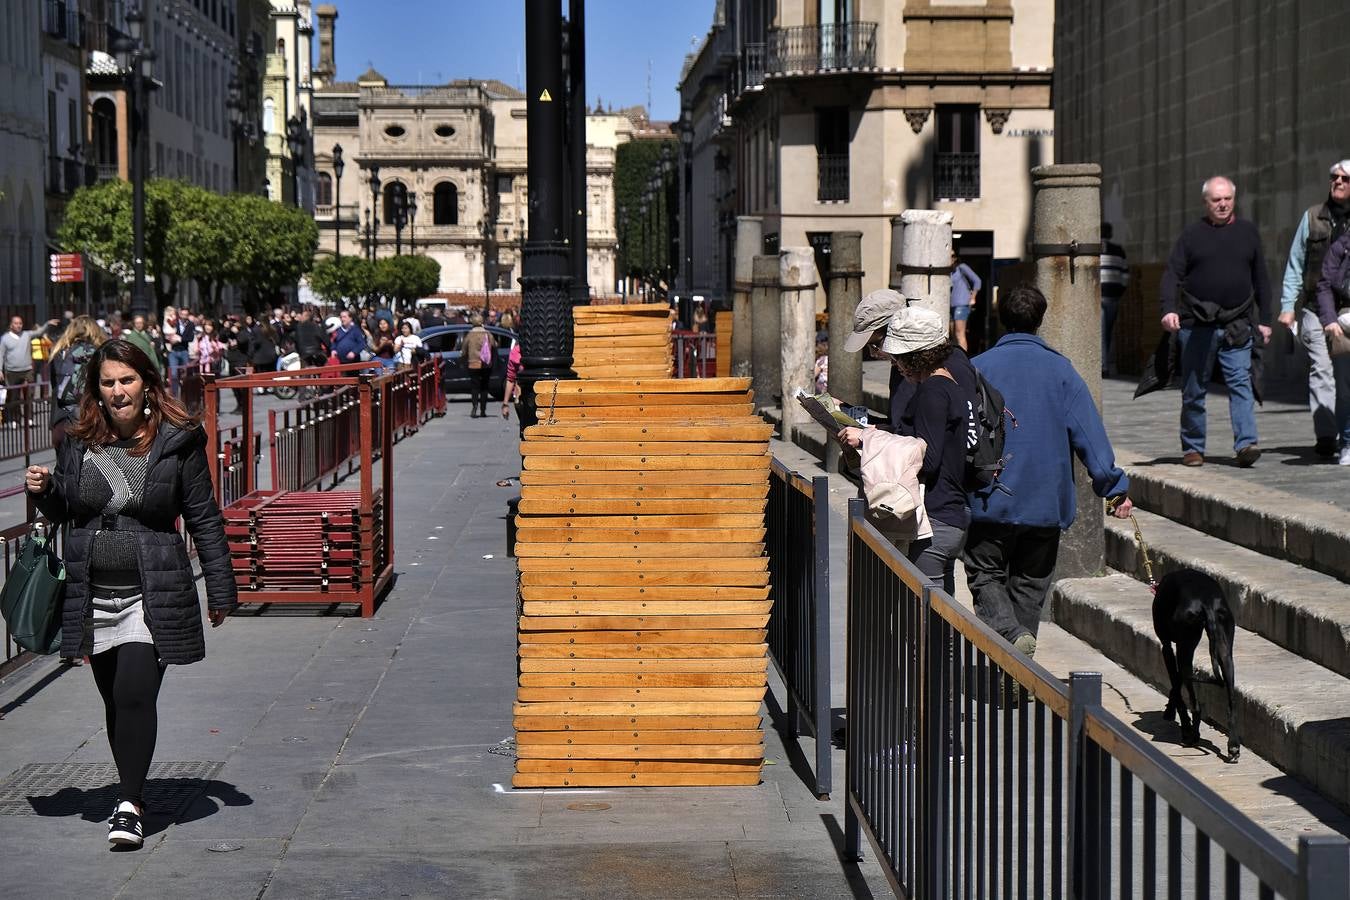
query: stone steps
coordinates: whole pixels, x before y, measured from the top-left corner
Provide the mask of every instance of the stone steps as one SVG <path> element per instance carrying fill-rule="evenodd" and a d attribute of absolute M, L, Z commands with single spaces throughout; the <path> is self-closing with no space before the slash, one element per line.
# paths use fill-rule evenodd
<path fill-rule="evenodd" d="M 1237 690 L 1236 711 L 1244 747 L 1301 779 L 1345 809 L 1350 805 L 1350 679 L 1301 657 L 1254 632 L 1240 628 L 1234 643 Z M 1060 580 L 1055 586 L 1052 598 L 1055 622 L 1164 693 L 1169 685 L 1151 618 L 1152 593 L 1147 586 L 1122 573 L 1100 578 Z M 1222 688 L 1206 682 L 1195 685 L 1205 721 L 1227 733 L 1227 705 Z M 1206 642 L 1202 642 L 1194 663 L 1198 677 L 1212 678 Z M 1202 742 L 1226 747 L 1226 739 L 1202 728 Z"/>
<path fill-rule="evenodd" d="M 1159 463 L 1139 454 L 1118 449 L 1117 460 L 1131 478 L 1130 496 L 1139 507 L 1190 526 L 1207 534 L 1276 559 L 1286 560 L 1350 583 L 1350 513 L 1331 504 L 1296 497 L 1282 490 L 1250 484 L 1248 480 L 1224 473 L 1219 465 L 1190 468 L 1174 463 Z"/>
<path fill-rule="evenodd" d="M 1136 511 L 1136 517 L 1153 561 L 1155 579 L 1184 566 L 1211 574 L 1222 586 L 1239 625 L 1306 659 L 1341 675 L 1350 677 L 1350 586 L 1337 578 L 1233 544 L 1148 512 Z M 1140 580 L 1147 580 L 1131 522 L 1108 517 L 1106 531 L 1106 563 Z"/>

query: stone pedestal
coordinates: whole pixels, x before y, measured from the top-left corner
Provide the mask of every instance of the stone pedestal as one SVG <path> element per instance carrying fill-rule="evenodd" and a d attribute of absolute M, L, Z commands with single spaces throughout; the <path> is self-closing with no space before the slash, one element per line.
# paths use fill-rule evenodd
<path fill-rule="evenodd" d="M 1099 411 L 1101 405 L 1099 256 L 1095 247 L 1100 241 L 1100 166 L 1094 164 L 1048 165 L 1032 169 L 1033 189 L 1033 255 L 1036 259 L 1036 286 L 1045 294 L 1049 306 L 1039 335 L 1052 347 L 1067 357 L 1087 384 Z M 1104 516 L 1102 500 L 1093 493 L 1087 472 L 1075 461 L 1077 521 L 1061 540 L 1056 578 L 1091 576 L 1101 571 L 1104 564 Z M 1075 241 L 1092 251 L 1071 257 L 1066 248 Z"/>
<path fill-rule="evenodd" d="M 755 255 L 753 259 L 752 268 L 751 310 L 752 318 L 751 374 L 756 410 L 774 407 L 780 387 L 782 329 L 779 293 L 779 260 L 777 256 Z"/>
<path fill-rule="evenodd" d="M 762 218 L 741 215 L 737 220 L 735 247 L 731 355 L 731 374 L 736 377 L 749 377 L 752 372 L 753 321 L 751 298 L 753 282 L 753 259 L 762 250 Z"/>
<path fill-rule="evenodd" d="M 861 231 L 834 232 L 831 239 L 831 265 L 828 281 L 827 307 L 829 316 L 828 385 L 831 394 L 846 404 L 863 405 L 862 370 L 863 353 L 848 353 L 843 344 L 852 332 L 854 315 L 861 296 L 862 263 L 861 254 Z M 826 471 L 836 471 L 841 448 L 837 441 L 827 439 L 825 461 Z"/>
<path fill-rule="evenodd" d="M 951 285 L 950 270 L 952 243 L 952 213 L 927 210 L 906 210 L 900 217 L 899 233 L 893 236 L 893 251 L 899 246 L 899 290 L 911 305 L 920 305 L 940 315 L 944 322 L 949 322 Z"/>
<path fill-rule="evenodd" d="M 813 374 L 816 342 L 815 291 L 818 283 L 813 250 L 809 247 L 792 247 L 782 249 L 779 256 L 781 323 L 781 364 L 780 383 L 782 426 L 782 439 L 791 441 L 793 432 L 814 421 L 793 398 L 799 388 L 813 394 Z"/>

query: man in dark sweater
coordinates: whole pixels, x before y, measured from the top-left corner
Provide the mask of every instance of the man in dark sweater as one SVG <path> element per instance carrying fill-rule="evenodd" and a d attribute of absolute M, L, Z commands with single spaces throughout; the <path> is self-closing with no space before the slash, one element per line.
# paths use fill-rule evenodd
<path fill-rule="evenodd" d="M 1259 457 L 1251 367 L 1254 344 L 1262 347 L 1270 335 L 1271 291 L 1259 234 L 1252 222 L 1235 218 L 1236 188 L 1228 178 L 1218 175 L 1207 180 L 1202 189 L 1207 216 L 1185 228 L 1174 245 L 1161 284 L 1162 328 L 1179 334 L 1183 400 L 1179 422 L 1184 465 L 1203 466 L 1206 437 L 1205 400 L 1208 380 L 1216 355 L 1229 395 L 1229 406 L 1237 464 L 1249 468 Z"/>

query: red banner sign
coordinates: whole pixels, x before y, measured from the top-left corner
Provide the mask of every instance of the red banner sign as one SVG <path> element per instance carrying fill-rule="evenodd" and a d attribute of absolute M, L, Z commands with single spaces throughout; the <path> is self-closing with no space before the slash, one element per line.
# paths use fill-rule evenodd
<path fill-rule="evenodd" d="M 71 254 L 51 254 L 49 258 L 50 272 L 50 279 L 53 283 L 74 282 L 82 282 L 84 278 L 82 254 L 77 253 Z"/>

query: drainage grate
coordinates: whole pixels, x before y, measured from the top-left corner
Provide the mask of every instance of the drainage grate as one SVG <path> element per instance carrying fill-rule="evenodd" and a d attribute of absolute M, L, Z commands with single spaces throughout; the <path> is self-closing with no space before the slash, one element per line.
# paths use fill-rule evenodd
<path fill-rule="evenodd" d="M 87 820 L 96 821 L 107 817 L 117 799 L 118 774 L 113 764 L 75 764 L 37 763 L 24 766 L 0 784 L 0 815 L 81 816 Z M 153 762 L 145 787 L 146 808 L 156 816 L 176 819 L 198 795 L 204 792 L 223 766 L 219 761 Z"/>

